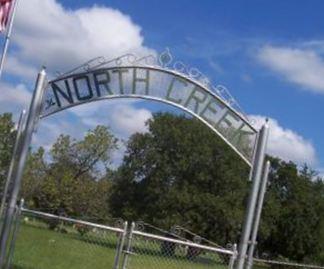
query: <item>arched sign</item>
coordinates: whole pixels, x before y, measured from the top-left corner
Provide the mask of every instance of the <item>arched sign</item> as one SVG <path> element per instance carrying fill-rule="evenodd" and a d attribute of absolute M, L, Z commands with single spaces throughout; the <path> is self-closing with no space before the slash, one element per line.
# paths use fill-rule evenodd
<path fill-rule="evenodd" d="M 86 72 L 78 72 L 71 75 L 64 76 L 49 82 L 45 90 L 44 102 L 41 114 L 41 117 L 45 117 L 65 109 L 78 105 L 103 99 L 120 98 L 137 98 L 154 100 L 170 104 L 188 112 L 202 121 L 220 136 L 227 143 L 251 166 L 251 163 L 257 132 L 245 118 L 217 95 L 217 94 L 210 90 L 201 83 L 185 75 L 175 71 L 157 66 L 141 65 L 125 66 L 101 67 L 92 69 Z"/>

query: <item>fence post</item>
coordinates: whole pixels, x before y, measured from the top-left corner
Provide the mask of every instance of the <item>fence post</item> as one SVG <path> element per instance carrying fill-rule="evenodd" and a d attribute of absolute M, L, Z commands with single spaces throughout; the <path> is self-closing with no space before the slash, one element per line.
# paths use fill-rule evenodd
<path fill-rule="evenodd" d="M 271 164 L 268 160 L 264 169 L 262 181 L 258 199 L 258 201 L 255 218 L 254 220 L 252 233 L 251 240 L 251 244 L 248 251 L 248 255 L 246 267 L 247 269 L 251 269 L 253 265 L 253 258 L 257 235 L 261 216 L 266 189 L 268 180 L 269 172 Z"/>
<path fill-rule="evenodd" d="M 113 269 L 118 269 L 119 267 L 119 263 L 120 259 L 124 246 L 125 239 L 127 234 L 128 222 L 126 222 L 128 221 L 124 222 L 124 227 L 123 231 L 120 235 L 120 236 L 117 247 L 116 252 L 117 250 L 116 254 Z"/>
<path fill-rule="evenodd" d="M 20 202 L 19 206 L 17 209 L 15 216 L 15 224 L 13 232 L 12 239 L 10 243 L 8 258 L 6 269 L 9 269 L 11 264 L 14 252 L 17 235 L 20 225 L 22 209 L 24 205 L 24 199 L 21 199 Z"/>
<path fill-rule="evenodd" d="M 122 266 L 122 269 L 126 269 L 127 268 L 127 264 L 129 256 L 131 253 L 132 240 L 133 234 L 135 227 L 135 222 L 132 222 L 130 230 L 128 235 L 127 244 L 126 250 L 123 252 L 125 253 Z"/>
<path fill-rule="evenodd" d="M 0 240 L 0 268 L 3 269 L 4 268 L 7 250 L 7 245 L 13 218 L 17 202 L 20 189 L 23 172 L 27 158 L 28 152 L 30 145 L 33 133 L 40 114 L 42 105 L 43 93 L 46 83 L 46 73 L 44 67 L 39 73 L 36 81 L 35 88 L 24 128 L 20 141 L 18 143 L 17 159 L 15 162 L 15 171 L 13 181 L 13 186 L 10 199 L 9 200 L 1 233 Z"/>
<path fill-rule="evenodd" d="M 256 151 L 255 157 L 253 162 L 252 171 L 251 175 L 253 180 L 249 195 L 248 204 L 247 208 L 241 236 L 239 244 L 238 259 L 235 268 L 238 269 L 243 269 L 245 264 L 246 256 L 252 229 L 253 219 L 254 219 L 257 200 L 257 197 L 259 192 L 262 173 L 265 156 L 266 152 L 266 148 L 269 134 L 269 127 L 267 121 L 262 127 L 259 133 Z"/>
<path fill-rule="evenodd" d="M 237 244 L 235 244 L 237 243 L 233 244 L 232 249 L 233 253 L 230 259 L 229 265 L 229 269 L 233 269 L 234 267 L 235 261 L 237 257 Z"/>

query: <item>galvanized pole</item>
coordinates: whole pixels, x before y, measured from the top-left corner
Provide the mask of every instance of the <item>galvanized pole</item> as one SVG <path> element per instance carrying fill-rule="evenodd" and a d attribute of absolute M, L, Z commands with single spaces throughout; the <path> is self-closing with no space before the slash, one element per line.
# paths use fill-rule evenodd
<path fill-rule="evenodd" d="M 122 269 L 127 269 L 127 262 L 128 264 L 129 255 L 131 255 L 132 242 L 134 229 L 135 229 L 135 222 L 133 222 L 132 221 L 131 226 L 128 236 L 127 242 L 126 251 L 123 252 L 125 253 L 122 265 Z"/>
<path fill-rule="evenodd" d="M 128 221 L 124 222 L 124 227 L 123 231 L 120 235 L 120 238 L 117 246 L 117 250 L 114 263 L 113 269 L 118 269 L 119 267 L 120 262 L 120 258 L 121 258 L 124 245 L 125 239 L 127 234 L 128 222 L 126 222 Z"/>
<path fill-rule="evenodd" d="M 0 80 L 2 75 L 5 60 L 7 53 L 10 41 L 13 25 L 14 19 L 15 17 L 18 4 L 18 1 L 20 0 L 15 0 L 14 2 L 13 9 L 9 24 L 7 32 L 5 41 L 1 58 L 0 63 Z"/>
<path fill-rule="evenodd" d="M 253 265 L 253 258 L 257 235 L 261 216 L 263 206 L 264 198 L 266 190 L 268 179 L 271 162 L 267 160 L 264 171 L 260 190 L 257 207 L 254 221 L 251 239 L 251 244 L 248 251 L 248 255 L 246 269 L 251 269 Z"/>
<path fill-rule="evenodd" d="M 41 110 L 43 91 L 45 87 L 46 79 L 46 73 L 44 67 L 39 74 L 36 83 L 25 126 L 21 137 L 21 141 L 18 142 L 18 156 L 16 164 L 14 169 L 16 170 L 15 177 L 13 183 L 13 188 L 9 203 L 6 212 L 3 228 L 1 232 L 0 241 L 0 268 L 2 269 L 5 264 L 7 245 L 15 209 L 17 202 L 18 196 L 20 189 L 22 176 L 30 145 L 34 129 L 39 117 Z"/>
<path fill-rule="evenodd" d="M 256 205 L 257 198 L 259 191 L 262 172 L 269 132 L 269 127 L 266 122 L 261 129 L 258 138 L 257 147 L 252 169 L 253 169 L 252 174 L 252 186 L 250 191 L 247 209 L 245 219 L 241 236 L 239 244 L 238 258 L 237 260 L 236 269 L 243 269 L 246 257 L 246 255 L 252 228 L 252 224 L 254 217 Z"/>
<path fill-rule="evenodd" d="M 8 193 L 10 182 L 11 184 L 14 174 L 14 167 L 17 156 L 18 146 L 18 144 L 21 138 L 24 122 L 25 122 L 26 112 L 24 109 L 20 115 L 20 117 L 18 123 L 17 132 L 14 147 L 11 161 L 7 176 L 2 198 L 1 202 L 0 211 L 0 218 L 4 217 L 3 216 L 6 201 Z"/>
<path fill-rule="evenodd" d="M 10 245 L 9 250 L 8 259 L 7 263 L 5 267 L 7 269 L 9 269 L 11 264 L 14 252 L 16 240 L 17 240 L 17 236 L 21 220 L 22 208 L 23 210 L 24 203 L 24 199 L 21 199 L 20 202 L 19 206 L 16 210 L 15 215 L 15 221 L 13 230 L 12 234 L 12 238 L 9 245 Z"/>
<path fill-rule="evenodd" d="M 234 267 L 235 261 L 237 257 L 237 244 L 233 244 L 232 249 L 233 253 L 230 259 L 229 265 L 229 269 L 233 269 Z"/>

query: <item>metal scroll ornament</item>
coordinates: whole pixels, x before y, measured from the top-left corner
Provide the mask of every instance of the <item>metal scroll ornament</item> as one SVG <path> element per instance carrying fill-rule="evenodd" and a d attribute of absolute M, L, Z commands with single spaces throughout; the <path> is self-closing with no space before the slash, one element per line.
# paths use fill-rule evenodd
<path fill-rule="evenodd" d="M 257 133 L 236 101 L 223 85 L 213 86 L 210 81 L 199 69 L 191 67 L 175 59 L 167 48 L 165 51 L 158 55 L 154 54 L 143 56 L 137 56 L 133 54 L 126 54 L 117 58 L 108 60 L 104 57 L 97 57 L 63 74 L 49 82 L 45 90 L 44 99 L 41 117 L 45 117 L 63 110 L 82 104 L 105 99 L 122 98 L 135 98 L 162 102 L 179 108 L 202 121 L 223 139 L 244 160 L 251 165 Z"/>
<path fill-rule="evenodd" d="M 79 66 L 68 71 L 64 73 L 57 72 L 57 79 L 82 72 L 88 72 L 100 68 L 116 66 L 127 66 L 134 65 L 151 66 L 167 68 L 171 70 L 179 72 L 192 79 L 198 80 L 202 84 L 210 89 L 220 97 L 225 102 L 232 107 L 247 119 L 248 119 L 246 114 L 235 99 L 230 93 L 228 89 L 224 85 L 219 85 L 213 86 L 207 76 L 205 76 L 198 68 L 192 67 L 187 65 L 181 61 L 174 61 L 174 58 L 167 47 L 162 53 L 158 54 L 151 54 L 144 56 L 138 56 L 131 53 L 125 54 L 116 58 L 112 59 L 108 59 L 103 56 L 97 57 L 90 60 Z"/>

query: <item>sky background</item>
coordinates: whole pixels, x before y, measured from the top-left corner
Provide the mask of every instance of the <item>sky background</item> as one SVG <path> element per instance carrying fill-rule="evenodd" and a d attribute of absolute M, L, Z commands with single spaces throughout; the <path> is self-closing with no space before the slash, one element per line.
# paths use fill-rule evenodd
<path fill-rule="evenodd" d="M 22 108 L 26 108 L 30 102 L 31 92 L 37 71 L 41 65 L 46 65 L 51 79 L 57 71 L 65 71 L 97 56 L 112 58 L 131 52 L 143 55 L 160 53 L 168 47 L 175 58 L 201 71 L 216 85 L 220 84 L 225 85 L 257 127 L 260 127 L 266 117 L 270 118 L 271 131 L 268 151 L 273 155 L 302 164 L 306 163 L 323 174 L 324 170 L 324 105 L 324 22 L 322 12 L 324 8 L 324 1 L 245 1 L 213 0 L 192 1 L 184 0 L 162 1 L 126 0 L 120 1 L 98 0 L 20 0 L 9 52 L 0 88 L 0 112 L 13 112 L 16 119 Z M 33 141 L 35 146 L 43 146 L 48 150 L 59 133 L 67 133 L 77 138 L 83 137 L 84 132 L 98 124 L 108 124 L 118 138 L 127 139 L 131 133 L 146 130 L 145 121 L 151 117 L 153 112 L 171 110 L 168 106 L 159 104 L 133 100 L 94 102 L 93 104 L 77 107 L 53 116 L 41 122 Z M 113 159 L 116 164 L 121 159 L 123 146 Z"/>

